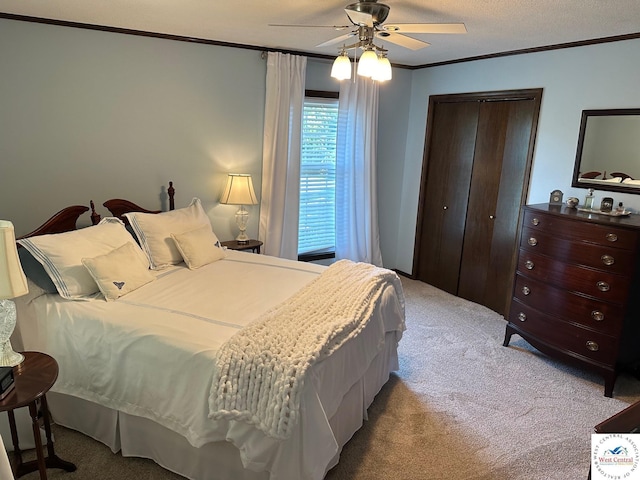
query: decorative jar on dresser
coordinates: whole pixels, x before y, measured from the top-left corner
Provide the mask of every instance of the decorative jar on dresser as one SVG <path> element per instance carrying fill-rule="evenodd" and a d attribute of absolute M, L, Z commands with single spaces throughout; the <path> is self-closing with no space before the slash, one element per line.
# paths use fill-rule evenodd
<path fill-rule="evenodd" d="M 522 224 L 519 253 L 514 282 L 513 296 L 508 314 L 504 345 L 508 345 L 512 334 L 517 334 L 545 354 L 595 370 L 604 377 L 604 395 L 611 398 L 617 373 L 622 369 L 636 370 L 640 353 L 640 274 L 638 250 L 640 246 L 640 217 L 631 215 L 615 217 L 583 212 L 570 208 L 545 204 L 523 206 Z"/>

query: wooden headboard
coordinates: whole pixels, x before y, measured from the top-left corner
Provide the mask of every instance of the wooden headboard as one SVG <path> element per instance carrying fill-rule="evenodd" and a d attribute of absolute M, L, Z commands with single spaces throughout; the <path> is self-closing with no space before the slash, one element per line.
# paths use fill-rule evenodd
<path fill-rule="evenodd" d="M 51 217 L 40 226 L 31 232 L 20 237 L 18 239 L 47 234 L 61 233 L 68 231 L 75 230 L 77 221 L 80 216 L 89 210 L 89 207 L 78 205 L 74 205 L 62 209 Z"/>
<path fill-rule="evenodd" d="M 77 229 L 77 221 L 79 217 L 87 211 L 91 210 L 91 221 L 94 226 L 101 221 L 101 216 L 96 212 L 93 200 L 90 200 L 90 207 L 79 205 L 70 206 L 63 209 L 56 213 L 33 231 L 17 238 L 18 239 L 26 238 L 39 235 L 61 233 Z M 113 215 L 128 223 L 123 215 L 130 212 L 159 213 L 162 211 L 147 210 L 141 207 L 132 202 L 121 199 L 112 199 L 107 201 L 103 204 Z M 169 207 L 171 211 L 175 209 L 174 197 L 175 191 L 173 186 L 173 182 L 169 182 L 169 187 L 167 190 L 169 197 Z"/>
<path fill-rule="evenodd" d="M 132 212 L 151 213 L 156 214 L 161 212 L 161 210 L 148 210 L 130 201 L 123 199 L 111 199 L 104 202 L 103 206 L 108 209 L 111 214 L 121 220 L 126 224 L 128 224 L 128 219 L 122 215 Z M 175 204 L 174 200 L 175 190 L 173 186 L 173 182 L 170 181 L 167 191 L 169 198 L 169 210 L 175 210 Z"/>

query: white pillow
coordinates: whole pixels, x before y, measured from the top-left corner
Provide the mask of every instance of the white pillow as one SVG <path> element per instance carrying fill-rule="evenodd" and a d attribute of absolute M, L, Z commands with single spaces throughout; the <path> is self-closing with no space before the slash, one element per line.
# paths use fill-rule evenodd
<path fill-rule="evenodd" d="M 191 231 L 179 234 L 171 234 L 184 261 L 190 269 L 195 269 L 226 257 L 226 252 L 222 249 L 218 239 L 209 226 L 204 226 Z"/>
<path fill-rule="evenodd" d="M 98 286 L 82 263 L 82 258 L 89 258 L 108 253 L 124 244 L 132 242 L 132 237 L 118 218 L 107 217 L 97 225 L 69 232 L 37 236 L 19 240 L 17 241 L 24 247 L 40 262 L 55 285 L 58 292 L 62 297 L 69 299 L 81 299 L 99 292 Z M 138 247 L 136 253 L 142 262 L 148 263 L 144 252 Z"/>
<path fill-rule="evenodd" d="M 89 272 L 107 301 L 114 300 L 156 279 L 149 269 L 146 259 L 142 260 L 139 255 L 139 247 L 130 241 L 106 254 L 91 258 L 83 258 L 82 262 Z"/>
<path fill-rule="evenodd" d="M 157 214 L 134 212 L 125 214 L 149 260 L 152 269 L 160 269 L 170 265 L 181 263 L 183 259 L 174 241 L 171 237 L 171 233 L 180 234 L 206 225 L 211 229 L 210 221 L 203 209 L 199 199 L 194 198 L 188 207 Z"/>

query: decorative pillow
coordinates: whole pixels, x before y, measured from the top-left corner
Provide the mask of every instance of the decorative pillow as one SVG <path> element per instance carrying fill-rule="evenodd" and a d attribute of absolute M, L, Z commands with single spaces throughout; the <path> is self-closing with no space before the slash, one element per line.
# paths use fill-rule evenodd
<path fill-rule="evenodd" d="M 34 258 L 32 254 L 25 248 L 18 248 L 18 253 L 21 265 L 26 277 L 47 293 L 58 293 L 55 285 L 40 262 Z"/>
<path fill-rule="evenodd" d="M 109 253 L 92 258 L 83 258 L 82 263 L 87 269 L 107 301 L 115 300 L 152 281 L 156 278 L 149 270 L 146 260 L 140 260 L 139 249 L 132 241 L 115 249 Z"/>
<path fill-rule="evenodd" d="M 119 219 L 112 217 L 107 217 L 97 225 L 69 232 L 37 236 L 19 240 L 18 243 L 28 250 L 33 256 L 44 268 L 61 296 L 68 299 L 81 299 L 99 292 L 98 286 L 82 263 L 82 258 L 90 258 L 107 253 L 127 243 L 132 243 L 132 238 Z M 143 251 L 138 247 L 137 254 L 142 262 L 148 265 L 148 261 Z"/>
<path fill-rule="evenodd" d="M 204 211 L 198 198 L 194 198 L 188 207 L 157 214 L 134 212 L 125 214 L 131 225 L 139 241 L 142 248 L 147 255 L 152 269 L 160 269 L 170 265 L 181 263 L 183 259 L 171 235 L 184 233 L 206 225 L 211 229 L 210 220 Z"/>
<path fill-rule="evenodd" d="M 191 231 L 179 234 L 171 234 L 172 237 L 184 261 L 190 269 L 195 269 L 226 257 L 226 252 L 222 249 L 219 241 L 217 237 L 212 231 L 210 226 L 204 226 Z"/>

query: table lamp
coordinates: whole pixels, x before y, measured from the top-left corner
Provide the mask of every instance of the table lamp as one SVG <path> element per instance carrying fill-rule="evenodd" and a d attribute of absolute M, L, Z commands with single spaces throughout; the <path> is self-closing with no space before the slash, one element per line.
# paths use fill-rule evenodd
<path fill-rule="evenodd" d="M 236 239 L 239 244 L 243 244 L 248 242 L 249 238 L 246 234 L 246 230 L 249 214 L 243 205 L 254 205 L 258 203 L 254 190 L 252 182 L 251 175 L 247 174 L 233 174 L 229 173 L 226 186 L 220 199 L 220 204 L 227 204 L 240 205 L 240 209 L 236 212 L 235 219 L 240 232 Z"/>
<path fill-rule="evenodd" d="M 9 221 L 0 220 L 0 366 L 14 366 L 20 364 L 24 359 L 23 355 L 13 351 L 10 341 L 10 337 L 16 325 L 16 309 L 15 304 L 11 299 L 28 293 L 27 282 L 18 257 L 13 224 Z"/>

